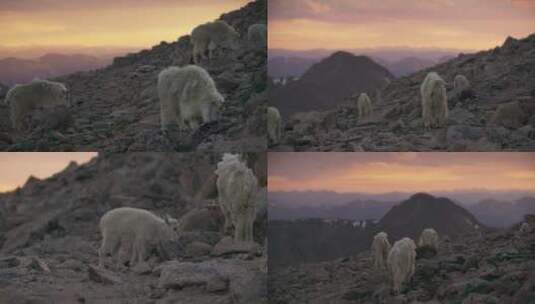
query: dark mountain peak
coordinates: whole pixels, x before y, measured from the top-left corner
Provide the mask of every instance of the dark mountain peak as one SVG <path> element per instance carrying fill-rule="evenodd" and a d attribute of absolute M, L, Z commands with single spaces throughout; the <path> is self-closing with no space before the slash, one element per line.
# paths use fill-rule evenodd
<path fill-rule="evenodd" d="M 332 109 L 335 105 L 344 101 L 344 99 L 356 93 L 368 92 L 369 93 L 382 86 L 385 78 L 393 78 L 392 74 L 385 68 L 366 56 L 357 56 L 347 52 L 342 51 L 338 51 L 311 66 L 302 76 L 298 81 L 292 82 L 292 84 L 273 90 L 270 102 L 278 108 L 283 116 L 288 116 L 298 112 L 305 112 L 315 110 L 323 110 Z"/>
<path fill-rule="evenodd" d="M 508 36 L 504 42 L 504 45 L 503 43 L 502 47 L 507 48 L 511 46 L 513 46 L 519 42 L 519 40 L 511 36 Z"/>
<path fill-rule="evenodd" d="M 29 185 L 33 183 L 40 182 L 41 180 L 33 175 L 30 175 L 27 180 L 25 184 L 26 185 L 24 186 Z"/>
<path fill-rule="evenodd" d="M 333 53 L 327 58 L 345 57 L 355 57 L 355 55 L 349 52 L 345 51 L 337 51 Z"/>
<path fill-rule="evenodd" d="M 367 56 L 361 55 L 356 55 L 352 53 L 345 51 L 338 51 L 333 53 L 329 56 L 320 61 L 317 65 L 343 64 L 362 65 L 361 69 L 368 66 L 372 66 L 376 68 L 385 68 Z"/>
<path fill-rule="evenodd" d="M 341 60 L 351 60 L 368 58 L 365 56 L 358 56 L 346 51 L 338 51 L 331 54 L 331 55 L 324 59 L 324 61 Z"/>
<path fill-rule="evenodd" d="M 393 236 L 394 240 L 407 236 L 416 239 L 424 228 L 433 228 L 441 235 L 445 235 L 456 236 L 468 233 L 474 232 L 478 226 L 482 226 L 470 212 L 458 205 L 448 198 L 440 197 L 435 197 L 426 193 L 417 193 L 393 208 L 382 218 L 380 222 L 386 232 Z"/>
<path fill-rule="evenodd" d="M 408 200 L 408 201 L 417 200 L 432 200 L 436 198 L 428 193 L 420 192 L 411 196 Z"/>
<path fill-rule="evenodd" d="M 356 55 L 352 53 L 345 51 L 337 51 L 321 61 L 324 64 L 346 64 L 361 65 L 361 68 L 368 67 L 368 66 L 373 67 L 383 67 L 378 63 L 369 57 L 364 55 Z"/>

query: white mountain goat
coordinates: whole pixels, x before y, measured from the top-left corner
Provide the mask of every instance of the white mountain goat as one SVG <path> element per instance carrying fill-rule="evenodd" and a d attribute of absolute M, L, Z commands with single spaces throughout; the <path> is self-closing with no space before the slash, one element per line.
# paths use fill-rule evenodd
<path fill-rule="evenodd" d="M 161 127 L 164 132 L 169 127 L 176 124 L 182 130 L 189 129 L 194 130 L 198 128 L 201 124 L 211 122 L 219 119 L 221 108 L 225 98 L 219 93 L 213 80 L 205 69 L 194 65 L 189 65 L 184 67 L 169 67 L 160 72 L 158 78 L 158 92 L 160 101 Z"/>
<path fill-rule="evenodd" d="M 282 137 L 282 120 L 279 111 L 274 107 L 268 107 L 267 110 L 267 125 L 268 137 L 272 144 L 278 144 L 280 141 Z"/>
<path fill-rule="evenodd" d="M 424 229 L 420 236 L 418 244 L 419 247 L 423 247 L 426 246 L 432 248 L 436 251 L 438 251 L 439 239 L 438 233 L 433 229 L 431 228 L 426 228 L 428 229 Z"/>
<path fill-rule="evenodd" d="M 386 268 L 388 255 L 391 248 L 391 246 L 388 240 L 388 236 L 386 232 L 381 232 L 376 234 L 372 243 L 372 252 L 374 263 L 374 268 L 378 270 L 385 270 Z"/>
<path fill-rule="evenodd" d="M 463 91 L 469 88 L 470 87 L 470 83 L 467 78 L 463 75 L 458 74 L 454 79 L 454 89 L 456 90 Z"/>
<path fill-rule="evenodd" d="M 256 204 L 255 200 L 257 193 L 258 182 L 251 169 L 248 168 L 245 163 L 241 161 L 239 155 L 229 154 L 224 154 L 222 160 L 218 163 L 216 171 L 217 179 L 218 198 L 220 206 L 225 218 L 225 233 L 229 232 L 234 225 L 234 239 L 238 241 L 253 241 L 253 228 L 256 215 Z"/>
<path fill-rule="evenodd" d="M 191 41 L 193 45 L 193 59 L 194 63 L 199 63 L 201 59 L 206 58 L 206 51 L 210 52 L 208 57 L 211 61 L 214 57 L 214 52 L 218 47 L 226 48 L 237 49 L 239 36 L 238 32 L 231 26 L 225 22 L 220 20 L 209 22 L 198 26 L 191 32 Z"/>
<path fill-rule="evenodd" d="M 519 230 L 521 234 L 526 234 L 531 232 L 531 227 L 528 223 L 524 222 L 525 223 L 522 223 Z"/>
<path fill-rule="evenodd" d="M 422 115 L 425 128 L 436 128 L 444 126 L 447 124 L 448 112 L 448 106 L 446 89 L 444 80 L 435 72 L 430 72 L 426 77 L 422 84 L 420 89 L 422 101 Z"/>
<path fill-rule="evenodd" d="M 5 102 L 10 108 L 10 115 L 13 128 L 17 130 L 20 130 L 24 128 L 24 118 L 33 110 L 39 108 L 48 108 L 62 105 L 66 106 L 70 105 L 68 89 L 62 83 L 45 80 L 36 79 L 27 84 L 17 85 L 10 89 L 6 95 Z"/>
<path fill-rule="evenodd" d="M 403 238 L 395 243 L 390 251 L 387 261 L 388 269 L 393 291 L 396 293 L 400 292 L 403 284 L 410 281 L 415 272 L 416 246 L 413 240 L 409 238 Z"/>
<path fill-rule="evenodd" d="M 102 236 L 102 242 L 99 252 L 99 266 L 103 268 L 106 255 L 111 255 L 117 266 L 124 261 L 121 260 L 121 253 L 129 255 L 127 258 L 131 267 L 144 261 L 150 254 L 153 251 L 157 252 L 160 259 L 165 260 L 175 258 L 180 252 L 180 247 L 177 236 L 174 229 L 177 221 L 169 218 L 163 219 L 146 210 L 127 207 L 121 207 L 109 211 L 102 216 L 99 225 Z"/>
<path fill-rule="evenodd" d="M 364 119 L 370 116 L 372 112 L 372 105 L 371 101 L 369 97 L 366 93 L 361 93 L 359 97 L 358 98 L 357 103 L 358 115 L 359 119 Z"/>
<path fill-rule="evenodd" d="M 264 24 L 252 24 L 248 29 L 248 40 L 251 45 L 258 48 L 265 48 L 267 45 L 267 26 Z"/>

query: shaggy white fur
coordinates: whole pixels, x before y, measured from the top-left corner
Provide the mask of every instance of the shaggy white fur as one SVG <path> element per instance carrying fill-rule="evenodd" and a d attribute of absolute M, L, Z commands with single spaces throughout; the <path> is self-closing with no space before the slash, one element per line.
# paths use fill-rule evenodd
<path fill-rule="evenodd" d="M 421 233 L 418 244 L 420 248 L 421 247 L 427 246 L 432 248 L 438 251 L 438 248 L 439 238 L 438 234 L 435 230 L 431 228 L 427 228 Z"/>
<path fill-rule="evenodd" d="M 245 162 L 241 161 L 239 155 L 229 154 L 223 154 L 223 158 L 218 164 L 215 172 L 218 177 L 217 180 L 218 198 L 220 206 L 225 218 L 225 232 L 229 232 L 234 225 L 234 239 L 238 241 L 253 241 L 253 228 L 256 215 L 256 203 L 258 182 L 251 169 L 246 166 Z"/>
<path fill-rule="evenodd" d="M 372 252 L 374 263 L 374 268 L 378 270 L 385 270 L 386 268 L 388 255 L 390 250 L 391 250 L 391 246 L 388 240 L 388 236 L 386 232 L 381 232 L 376 234 L 372 243 Z"/>
<path fill-rule="evenodd" d="M 524 234 L 532 232 L 531 231 L 531 226 L 527 223 L 525 222 L 521 224 L 520 229 L 520 233 Z"/>
<path fill-rule="evenodd" d="M 201 124 L 213 121 L 219 119 L 220 109 L 225 98 L 219 93 L 213 80 L 208 73 L 203 68 L 193 65 L 189 65 L 184 67 L 169 67 L 159 73 L 158 80 L 158 92 L 160 101 L 161 127 L 164 131 L 171 125 L 177 124 L 181 130 L 189 128 L 193 130 L 197 129 Z"/>
<path fill-rule="evenodd" d="M 208 58 L 211 60 L 214 58 L 214 51 L 218 48 L 226 48 L 237 49 L 239 36 L 238 32 L 230 25 L 223 21 L 218 20 L 213 22 L 209 22 L 198 26 L 191 32 L 191 41 L 193 45 L 193 59 L 194 63 L 199 63 L 201 59 L 205 59 L 207 50 L 209 54 Z"/>
<path fill-rule="evenodd" d="M 422 101 L 422 115 L 425 128 L 437 128 L 447 125 L 448 109 L 447 95 L 444 81 L 436 72 L 430 72 L 427 76 L 422 84 L 420 89 Z"/>
<path fill-rule="evenodd" d="M 147 210 L 127 207 L 121 207 L 109 211 L 102 216 L 99 227 L 102 235 L 102 242 L 99 252 L 99 266 L 103 268 L 106 255 L 111 255 L 118 267 L 123 261 L 121 254 L 127 254 L 131 257 L 126 257 L 131 267 L 145 260 L 152 250 L 156 250 L 161 259 L 166 260 L 177 256 L 179 248 L 177 238 L 174 228 L 175 221 L 165 220 L 156 216 Z"/>
<path fill-rule="evenodd" d="M 250 44 L 256 47 L 261 48 L 265 48 L 267 45 L 267 26 L 264 24 L 253 24 L 255 25 L 251 25 L 248 29 L 248 40 Z"/>
<path fill-rule="evenodd" d="M 357 102 L 358 114 L 359 119 L 364 119 L 370 116 L 372 112 L 372 105 L 371 101 L 369 97 L 366 93 L 361 93 L 359 97 Z"/>
<path fill-rule="evenodd" d="M 10 114 L 12 125 L 16 130 L 20 130 L 24 128 L 24 119 L 33 109 L 52 107 L 60 105 L 70 106 L 68 95 L 68 91 L 64 84 L 58 82 L 36 79 L 27 84 L 20 85 L 16 85 L 8 91 L 5 100 L 6 104 L 10 106 Z"/>
<path fill-rule="evenodd" d="M 274 107 L 268 107 L 267 110 L 267 125 L 268 137 L 271 143 L 275 144 L 279 143 L 282 137 L 282 120 L 279 111 Z"/>
<path fill-rule="evenodd" d="M 462 91 L 468 89 L 470 86 L 470 84 L 467 78 L 463 75 L 457 75 L 454 79 L 454 89 Z"/>
<path fill-rule="evenodd" d="M 416 248 L 414 241 L 409 238 L 403 238 L 395 243 L 389 253 L 387 262 L 388 264 L 388 269 L 393 291 L 398 294 L 401 290 L 402 284 L 410 281 L 415 272 Z"/>

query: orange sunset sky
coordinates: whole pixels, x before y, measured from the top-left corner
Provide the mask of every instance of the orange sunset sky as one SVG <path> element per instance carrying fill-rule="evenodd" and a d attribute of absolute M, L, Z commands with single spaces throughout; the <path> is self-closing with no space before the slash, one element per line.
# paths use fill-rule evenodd
<path fill-rule="evenodd" d="M 98 154 L 93 152 L 85 153 L 80 152 L 64 153 L 43 153 L 21 152 L 5 152 L 0 154 L 0 192 L 13 190 L 19 186 L 22 186 L 31 175 L 40 178 L 46 178 L 64 169 L 71 161 L 76 161 L 79 165 L 86 162 Z"/>
<path fill-rule="evenodd" d="M 535 0 L 318 0 L 269 0 L 269 48 L 298 50 L 317 49 L 344 49 L 398 47 L 433 48 L 467 50 L 478 50 L 492 48 L 503 43 L 507 36 L 521 38 L 535 32 Z"/>
<path fill-rule="evenodd" d="M 351 192 L 382 193 L 393 192 L 446 191 L 480 189 L 497 190 L 535 190 L 535 153 L 502 152 L 497 153 L 335 153 L 268 153 L 268 191 L 287 191 L 324 190 L 345 193 Z"/>
<path fill-rule="evenodd" d="M 133 47 L 146 48 L 157 44 L 161 41 L 174 41 L 179 37 L 185 34 L 189 34 L 194 27 L 205 22 L 216 19 L 222 14 L 239 8 L 250 1 L 247 0 L 91 0 L 1 0 L 0 5 L 0 48 L 18 48 L 30 46 L 75 46 L 94 47 L 98 46 L 117 47 Z"/>

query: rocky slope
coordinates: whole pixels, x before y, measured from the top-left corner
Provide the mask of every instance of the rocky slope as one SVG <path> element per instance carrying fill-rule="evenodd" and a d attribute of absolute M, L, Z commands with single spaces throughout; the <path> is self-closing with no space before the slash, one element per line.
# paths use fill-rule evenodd
<path fill-rule="evenodd" d="M 235 27 L 241 35 L 239 51 L 226 52 L 222 51 L 215 60 L 201 62 L 201 66 L 208 70 L 215 81 L 218 89 L 226 98 L 221 120 L 205 125 L 195 132 L 176 132 L 165 136 L 160 132 L 159 103 L 156 87 L 157 76 L 160 71 L 170 65 L 182 66 L 190 63 L 192 48 L 189 35 L 170 43 L 164 42 L 150 49 L 114 59 L 113 65 L 95 71 L 78 73 L 58 78 L 70 88 L 73 105 L 70 109 L 33 117 L 35 127 L 31 132 L 19 133 L 10 129 L 7 109 L 1 102 L 0 111 L 0 150 L 19 151 L 180 151 L 204 150 L 231 151 L 265 151 L 265 107 L 267 96 L 265 92 L 266 82 L 266 51 L 248 46 L 246 33 L 249 26 L 256 23 L 267 23 L 266 0 L 257 0 L 236 11 L 225 14 L 219 18 Z"/>
<path fill-rule="evenodd" d="M 0 303 L 185 303 L 266 303 L 266 256 L 264 252 L 266 214 L 261 212 L 255 225 L 255 243 L 233 243 L 222 234 L 223 217 L 215 201 L 217 193 L 213 171 L 221 155 L 204 153 L 140 153 L 100 155 L 85 165 L 71 164 L 61 172 L 45 180 L 30 177 L 25 185 L 13 192 L 0 194 Z M 123 205 L 147 209 L 161 216 L 168 214 L 180 220 L 179 238 L 183 248 L 180 259 L 159 264 L 153 260 L 142 267 L 117 270 L 102 269 L 95 266 L 98 262 L 97 250 L 101 240 L 98 224 L 100 218 L 106 211 Z M 248 160 L 260 181 L 260 185 L 265 186 L 265 157 L 249 153 Z M 264 199 L 259 196 L 258 203 Z"/>
<path fill-rule="evenodd" d="M 374 114 L 365 121 L 358 121 L 355 107 L 347 103 L 329 111 L 311 113 L 290 119 L 286 123 L 286 134 L 282 144 L 272 150 L 323 151 L 429 151 L 435 150 L 470 151 L 535 150 L 535 34 L 523 39 L 508 38 L 502 46 L 494 49 L 473 54 L 462 54 L 451 60 L 403 78 L 396 79 L 381 92 L 381 98 L 374 98 Z M 425 130 L 422 123 L 419 91 L 420 85 L 429 71 L 436 71 L 448 82 L 447 86 L 450 112 L 447 126 L 439 129 Z M 453 78 L 458 74 L 464 74 L 472 84 L 472 90 L 467 92 L 455 92 L 452 87 Z M 496 115 L 497 108 L 507 104 L 510 109 L 507 115 Z"/>
<path fill-rule="evenodd" d="M 519 304 L 532 303 L 535 299 L 535 231 L 525 235 L 517 235 L 518 225 L 510 230 L 465 235 L 457 240 L 441 242 L 438 255 L 432 258 L 417 260 L 415 277 L 398 296 L 390 294 L 385 274 L 373 270 L 369 251 L 357 255 L 328 262 L 295 266 L 284 269 L 269 269 L 268 280 L 270 303 L 278 304 L 307 303 L 311 304 L 318 303 L 341 304 L 345 303 L 372 304 L 396 304 L 400 303 L 423 304 Z M 529 220 L 535 225 L 535 216 L 531 216 Z"/>
<path fill-rule="evenodd" d="M 298 81 L 291 82 L 285 86 L 270 91 L 269 104 L 278 108 L 282 116 L 288 116 L 298 112 L 304 112 L 314 110 L 323 110 L 332 108 L 355 92 L 367 92 L 371 94 L 378 88 L 384 85 L 385 78 L 393 78 L 393 75 L 384 68 L 366 56 L 358 56 L 345 52 L 337 52 L 313 65 L 306 71 Z"/>

